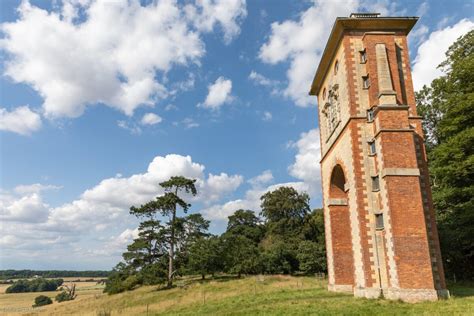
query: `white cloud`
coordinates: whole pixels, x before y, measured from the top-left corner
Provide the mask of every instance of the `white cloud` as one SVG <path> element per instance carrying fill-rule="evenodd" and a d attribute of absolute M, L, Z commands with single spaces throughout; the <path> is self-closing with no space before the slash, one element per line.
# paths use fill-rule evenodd
<path fill-rule="evenodd" d="M 425 25 L 424 24 L 420 24 L 416 26 L 415 29 L 410 32 L 408 36 L 408 41 L 412 44 L 417 44 L 420 42 L 425 40 L 426 38 L 427 33 L 429 32 L 429 28 Z"/>
<path fill-rule="evenodd" d="M 264 185 L 266 185 L 274 180 L 274 178 L 272 172 L 269 170 L 265 170 L 259 175 L 255 177 L 248 180 L 249 183 L 254 187 L 260 187 Z"/>
<path fill-rule="evenodd" d="M 41 197 L 38 193 L 28 194 L 17 199 L 15 197 L 8 195 L 1 196 L 0 201 L 0 221 L 8 221 L 35 222 L 44 222 L 48 217 L 48 205 L 43 202 Z"/>
<path fill-rule="evenodd" d="M 200 31 L 207 32 L 211 32 L 216 24 L 220 25 L 224 34 L 224 43 L 229 44 L 240 32 L 240 28 L 239 24 L 247 15 L 246 4 L 246 0 L 198 0 L 195 6 L 189 5 L 185 7 L 185 10 L 188 18 Z"/>
<path fill-rule="evenodd" d="M 246 191 L 244 199 L 231 200 L 223 204 L 217 204 L 203 210 L 203 216 L 210 220 L 227 220 L 228 216 L 232 215 L 236 211 L 240 209 L 247 209 L 252 210 L 258 213 L 260 210 L 260 197 L 267 192 L 277 190 L 279 187 L 286 186 L 292 187 L 296 190 L 300 192 L 307 192 L 308 188 L 306 184 L 302 182 L 290 182 L 286 183 L 282 183 L 271 185 L 265 188 L 259 187 L 253 187 L 247 191 Z"/>
<path fill-rule="evenodd" d="M 16 133 L 23 135 L 30 135 L 31 133 L 40 129 L 42 125 L 42 123 L 40 115 L 30 110 L 29 106 L 20 106 L 9 112 L 8 109 L 0 108 L 0 130 L 8 131 Z"/>
<path fill-rule="evenodd" d="M 177 121 L 173 122 L 174 127 L 175 126 L 179 126 L 182 125 L 186 129 L 196 128 L 200 126 L 201 125 L 192 118 L 188 117 L 186 118 L 185 118 L 181 121 Z"/>
<path fill-rule="evenodd" d="M 310 195 L 314 196 L 320 194 L 320 162 L 321 158 L 319 129 L 313 129 L 306 133 L 302 133 L 299 140 L 290 146 L 297 148 L 297 153 L 295 157 L 295 162 L 288 167 L 289 174 L 296 178 L 304 181 L 308 185 Z"/>
<path fill-rule="evenodd" d="M 286 61 L 290 61 L 290 66 L 287 72 L 288 85 L 283 94 L 295 101 L 296 105 L 301 106 L 308 106 L 316 103 L 308 95 L 312 79 L 318 63 L 321 52 L 325 44 L 335 17 L 340 16 L 346 16 L 357 8 L 357 0 L 346 1 L 343 6 L 339 1 L 315 1 L 314 5 L 305 11 L 301 12 L 297 20 L 288 20 L 281 22 L 274 22 L 271 26 L 271 33 L 266 43 L 261 46 L 259 54 L 259 58 L 264 62 L 274 64 Z"/>
<path fill-rule="evenodd" d="M 1 24 L 1 30 L 5 35 L 0 44 L 0 48 L 6 53 L 5 74 L 16 82 L 30 85 L 44 99 L 43 106 L 45 116 L 52 117 L 79 117 L 88 105 L 101 103 L 117 109 L 128 115 L 132 115 L 135 109 L 141 105 L 150 106 L 171 93 L 164 85 L 165 80 L 159 81 L 160 75 L 164 75 L 177 65 L 187 66 L 198 63 L 205 52 L 204 44 L 200 37 L 202 31 L 212 31 L 215 24 L 220 24 L 224 31 L 224 38 L 227 43 L 240 32 L 239 24 L 246 14 L 245 2 L 234 1 L 228 6 L 226 1 L 199 1 L 197 5 L 188 4 L 185 9 L 173 0 L 150 1 L 148 5 L 142 5 L 139 0 L 121 1 L 79 1 L 67 0 L 57 10 L 48 12 L 25 1 L 18 8 L 19 18 L 15 21 Z M 187 13 L 194 8 L 196 20 L 187 19 Z M 188 79 L 181 88 L 188 89 L 191 83 Z M 80 10 L 84 19 L 77 18 Z"/>
<path fill-rule="evenodd" d="M 152 113 L 146 113 L 142 118 L 141 120 L 141 124 L 144 125 L 154 125 L 160 123 L 162 120 L 162 118 L 156 114 Z"/>
<path fill-rule="evenodd" d="M 262 120 L 267 122 L 272 120 L 273 117 L 271 113 L 267 111 L 266 111 L 263 113 Z"/>
<path fill-rule="evenodd" d="M 216 110 L 220 108 L 223 104 L 230 103 L 233 99 L 231 94 L 232 86 L 232 81 L 221 76 L 216 80 L 214 84 L 208 86 L 208 95 L 203 103 L 198 104 L 199 107 L 207 108 L 212 110 Z"/>
<path fill-rule="evenodd" d="M 416 91 L 420 90 L 424 85 L 428 85 L 436 78 L 443 74 L 441 70 L 436 67 L 446 59 L 445 53 L 452 44 L 461 36 L 474 29 L 474 22 L 467 19 L 463 19 L 454 25 L 432 32 L 427 40 L 421 44 L 418 48 L 417 54 L 413 63 L 413 75 L 414 87 Z"/>
<path fill-rule="evenodd" d="M 117 120 L 117 126 L 118 126 L 123 129 L 129 131 L 131 134 L 136 135 L 140 135 L 142 132 L 141 128 L 134 123 L 131 123 L 123 120 L 119 120 L 118 122 Z"/>
<path fill-rule="evenodd" d="M 416 14 L 420 17 L 424 16 L 428 11 L 429 9 L 429 5 L 427 1 L 424 1 L 418 8 Z"/>
<path fill-rule="evenodd" d="M 271 87 L 279 84 L 279 81 L 275 80 L 272 80 L 255 71 L 252 70 L 248 78 L 253 82 L 256 84 L 263 86 Z"/>
<path fill-rule="evenodd" d="M 240 175 L 236 175 L 230 176 L 225 173 L 221 173 L 220 175 L 209 174 L 207 181 L 203 190 L 204 195 L 199 198 L 206 203 L 214 202 L 220 199 L 224 196 L 234 191 L 241 185 L 243 181 L 243 177 Z"/>
<path fill-rule="evenodd" d="M 129 213 L 129 206 L 142 204 L 163 193 L 159 183 L 168 179 L 172 176 L 179 175 L 195 179 L 198 192 L 196 197 L 186 196 L 185 199 L 193 203 L 217 202 L 237 189 L 243 181 L 243 177 L 239 175 L 217 174 L 205 174 L 203 165 L 192 161 L 191 156 L 171 155 L 155 157 L 145 172 L 125 177 L 119 175 L 103 180 L 95 186 L 84 191 L 78 199 L 56 207 L 51 207 L 42 200 L 41 191 L 47 189 L 53 189 L 49 186 L 38 184 L 17 186 L 12 193 L 0 190 L 0 221 L 4 222 L 8 221 L 8 225 L 2 225 L 2 234 L 0 244 L 4 248 L 9 247 L 9 254 L 3 253 L 0 257 L 14 256 L 16 261 L 37 256 L 44 257 L 47 250 L 48 258 L 65 253 L 70 258 L 80 258 L 87 257 L 93 260 L 118 260 L 117 256 L 125 249 L 125 245 L 135 237 L 138 231 L 130 227 L 137 227 L 137 222 Z"/>
<path fill-rule="evenodd" d="M 297 19 L 271 23 L 271 32 L 266 42 L 260 47 L 259 58 L 264 62 L 270 64 L 289 62 L 289 68 L 287 72 L 288 86 L 283 90 L 283 95 L 293 100 L 297 106 L 306 107 L 316 103 L 315 99 L 308 96 L 312 80 L 331 29 L 336 17 L 347 16 L 352 12 L 380 12 L 383 16 L 395 13 L 397 5 L 387 0 L 371 1 L 350 0 L 346 1 L 326 0 L 313 0 L 312 6 L 299 14 Z"/>
<path fill-rule="evenodd" d="M 49 185 L 45 185 L 38 183 L 34 183 L 36 184 L 26 185 L 19 185 L 14 188 L 15 193 L 23 195 L 33 193 L 41 193 L 42 191 L 53 190 L 57 190 L 62 188 L 61 186 Z"/>

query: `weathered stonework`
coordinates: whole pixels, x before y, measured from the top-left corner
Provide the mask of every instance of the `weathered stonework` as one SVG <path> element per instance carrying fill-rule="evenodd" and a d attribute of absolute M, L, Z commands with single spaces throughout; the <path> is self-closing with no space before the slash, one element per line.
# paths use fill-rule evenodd
<path fill-rule="evenodd" d="M 448 297 L 445 281 L 429 183 L 429 178 L 420 119 L 417 115 L 409 61 L 406 37 L 416 22 L 416 18 L 383 18 L 372 15 L 359 14 L 348 18 L 338 18 L 335 23 L 309 93 L 318 97 L 322 157 L 321 162 L 322 182 L 328 264 L 329 291 L 350 292 L 359 297 L 375 298 L 382 295 L 387 298 L 411 302 Z"/>

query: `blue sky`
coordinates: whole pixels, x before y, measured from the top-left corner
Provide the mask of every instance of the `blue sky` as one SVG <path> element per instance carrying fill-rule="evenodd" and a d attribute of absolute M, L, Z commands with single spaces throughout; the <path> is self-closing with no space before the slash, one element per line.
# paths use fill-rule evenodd
<path fill-rule="evenodd" d="M 444 52 L 455 39 L 474 27 L 472 1 L 248 1 L 113 1 L 70 0 L 58 1 L 8 1 L 1 2 L 0 155 L 0 268 L 67 269 L 109 269 L 119 261 L 121 253 L 136 234 L 137 221 L 128 213 L 128 206 L 142 203 L 159 194 L 158 182 L 176 174 L 197 178 L 200 194 L 193 201 L 192 212 L 201 212 L 212 221 L 211 231 L 218 234 L 225 229 L 227 216 L 239 208 L 249 208 L 259 212 L 259 195 L 280 185 L 290 185 L 310 194 L 312 207 L 320 207 L 319 141 L 315 98 L 306 95 L 335 16 L 347 16 L 352 12 L 376 11 L 386 15 L 421 17 L 409 38 L 415 88 L 420 87 L 441 74 L 435 66 L 443 60 Z"/>

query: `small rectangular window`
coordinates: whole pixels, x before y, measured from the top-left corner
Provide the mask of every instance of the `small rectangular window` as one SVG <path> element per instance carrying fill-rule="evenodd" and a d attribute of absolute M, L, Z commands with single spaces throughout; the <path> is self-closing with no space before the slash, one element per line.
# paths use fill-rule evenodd
<path fill-rule="evenodd" d="M 364 50 L 360 51 L 359 50 L 360 56 L 360 63 L 366 63 L 367 61 L 367 56 L 365 48 Z"/>
<path fill-rule="evenodd" d="M 372 191 L 378 191 L 380 190 L 379 177 L 380 176 L 373 176 L 372 179 Z"/>
<path fill-rule="evenodd" d="M 371 141 L 370 143 L 369 141 L 369 151 L 370 155 L 375 155 L 376 153 L 376 148 L 375 141 Z"/>
<path fill-rule="evenodd" d="M 363 82 L 363 87 L 364 89 L 368 89 L 370 86 L 370 80 L 369 75 L 365 75 L 367 76 L 362 76 Z"/>
<path fill-rule="evenodd" d="M 384 223 L 383 214 L 375 214 L 375 219 L 376 229 L 379 230 L 383 230 L 384 228 Z"/>
<path fill-rule="evenodd" d="M 368 122 L 372 122 L 374 118 L 374 113 L 373 109 L 371 109 L 367 111 L 367 118 Z"/>

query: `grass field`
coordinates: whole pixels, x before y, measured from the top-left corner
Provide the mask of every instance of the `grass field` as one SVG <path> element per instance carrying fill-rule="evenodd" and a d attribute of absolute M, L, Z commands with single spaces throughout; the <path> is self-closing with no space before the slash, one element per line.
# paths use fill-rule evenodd
<path fill-rule="evenodd" d="M 31 309 L 19 311 L 24 314 L 55 315 L 68 315 L 72 314 L 89 315 L 283 315 L 308 315 L 313 314 L 336 315 L 420 315 L 474 315 L 474 288 L 458 285 L 450 288 L 452 295 L 451 300 L 413 304 L 384 300 L 370 300 L 357 298 L 347 295 L 327 292 L 325 281 L 307 277 L 275 276 L 267 276 L 263 278 L 250 277 L 241 279 L 224 278 L 201 282 L 197 280 L 181 280 L 177 282 L 177 287 L 170 290 L 160 290 L 155 286 L 142 287 L 130 292 L 110 296 L 101 293 L 100 287 L 78 283 L 78 297 L 73 301 L 53 304 L 36 311 Z M 8 311 L 13 312 L 13 308 L 30 307 L 37 292 L 26 294 L 0 294 L 0 315 Z M 48 292 L 49 297 L 57 293 Z"/>

